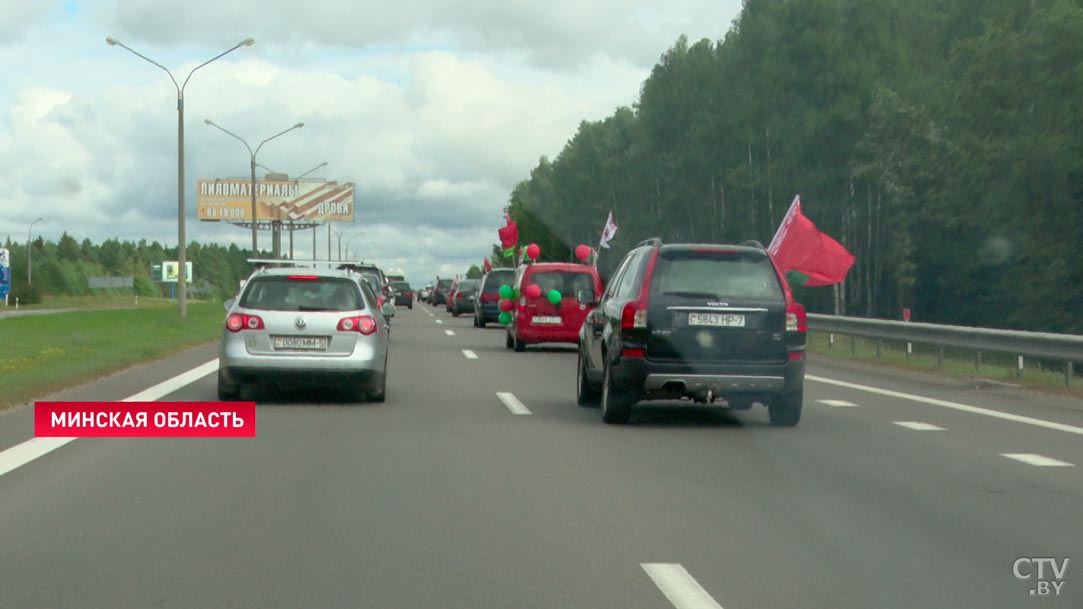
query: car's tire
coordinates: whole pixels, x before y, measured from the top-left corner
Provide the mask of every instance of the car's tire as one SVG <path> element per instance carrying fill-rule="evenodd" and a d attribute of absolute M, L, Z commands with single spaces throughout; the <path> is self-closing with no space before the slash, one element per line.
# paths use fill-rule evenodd
<path fill-rule="evenodd" d="M 513 339 L 512 338 L 510 332 L 506 331 L 506 345 L 505 345 L 507 349 L 512 349 L 514 345 Z"/>
<path fill-rule="evenodd" d="M 477 327 L 481 328 L 485 328 L 487 323 L 484 317 L 476 317 L 477 322 L 476 323 Z"/>
<path fill-rule="evenodd" d="M 796 392 L 784 394 L 775 397 L 768 405 L 768 412 L 771 425 L 783 427 L 794 427 L 799 423 L 802 414 L 803 396 L 803 389 Z"/>
<path fill-rule="evenodd" d="M 218 374 L 217 389 L 218 401 L 232 401 L 236 400 L 240 397 L 242 386 L 238 383 L 231 383 L 225 377 L 222 370 L 219 370 Z"/>
<path fill-rule="evenodd" d="M 456 306 L 455 308 L 453 308 L 451 312 L 453 317 L 457 318 L 462 314 Z"/>
<path fill-rule="evenodd" d="M 526 344 L 516 335 L 513 339 L 513 348 L 515 352 L 525 352 Z"/>
<path fill-rule="evenodd" d="M 599 405 L 600 401 L 600 393 L 597 388 L 591 386 L 587 375 L 586 364 L 586 359 L 581 345 L 578 351 L 577 380 L 577 405 L 587 407 L 595 407 Z"/>
<path fill-rule="evenodd" d="M 386 368 L 385 371 L 381 378 L 377 387 L 368 387 L 365 391 L 365 401 L 373 403 L 384 403 L 386 400 Z"/>
<path fill-rule="evenodd" d="M 624 424 L 629 423 L 632 407 L 636 400 L 633 394 L 615 386 L 611 376 L 610 365 L 605 363 L 604 378 L 601 400 L 602 418 L 605 423 L 612 424 Z"/>

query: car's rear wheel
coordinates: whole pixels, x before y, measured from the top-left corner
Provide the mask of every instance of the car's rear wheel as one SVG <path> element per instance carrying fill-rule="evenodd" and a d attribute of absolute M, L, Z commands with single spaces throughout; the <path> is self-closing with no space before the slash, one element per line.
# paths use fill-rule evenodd
<path fill-rule="evenodd" d="M 384 403 L 386 400 L 386 385 L 387 381 L 386 376 L 386 366 L 384 372 L 380 377 L 378 382 L 375 386 L 367 388 L 365 392 L 365 401 L 375 403 Z"/>
<path fill-rule="evenodd" d="M 601 399 L 602 413 L 602 418 L 605 423 L 614 424 L 626 424 L 630 419 L 632 405 L 635 401 L 634 395 L 615 386 L 612 377 L 609 364 L 605 364 L 604 379 Z"/>
<path fill-rule="evenodd" d="M 577 405 L 588 407 L 593 407 L 598 405 L 600 400 L 600 395 L 598 389 L 591 386 L 587 374 L 586 361 L 581 345 L 578 354 L 577 377 Z"/>
<path fill-rule="evenodd" d="M 525 352 L 526 344 L 516 335 L 513 339 L 513 348 L 515 352 Z"/>
<path fill-rule="evenodd" d="M 770 422 L 773 426 L 793 427 L 797 425 L 801 419 L 803 400 L 803 390 L 792 393 L 783 394 L 774 398 L 768 405 L 768 410 Z"/>
<path fill-rule="evenodd" d="M 241 391 L 241 387 L 239 383 L 231 382 L 227 379 L 223 371 L 219 370 L 218 374 L 217 389 L 217 393 L 219 401 L 230 401 L 239 399 Z"/>
<path fill-rule="evenodd" d="M 507 349 L 512 349 L 514 345 L 514 344 L 513 340 L 509 331 L 506 331 L 506 345 L 505 345 Z"/>

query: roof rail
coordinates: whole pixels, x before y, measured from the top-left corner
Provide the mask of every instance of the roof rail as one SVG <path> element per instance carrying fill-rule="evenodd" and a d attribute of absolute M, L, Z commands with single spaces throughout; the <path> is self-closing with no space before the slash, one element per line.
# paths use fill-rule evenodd
<path fill-rule="evenodd" d="M 651 238 L 643 241 L 636 245 L 637 249 L 639 247 L 650 245 L 662 245 L 662 240 L 659 236 L 654 238 Z"/>
<path fill-rule="evenodd" d="M 740 243 L 739 245 L 745 247 L 752 247 L 760 249 L 766 249 L 762 243 L 757 240 L 747 240 Z"/>

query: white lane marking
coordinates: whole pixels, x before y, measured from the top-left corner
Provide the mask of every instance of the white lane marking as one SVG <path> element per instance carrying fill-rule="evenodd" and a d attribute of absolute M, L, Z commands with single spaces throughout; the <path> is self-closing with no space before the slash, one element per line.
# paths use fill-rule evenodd
<path fill-rule="evenodd" d="M 34 438 L 0 452 L 0 476 L 7 473 L 71 442 L 78 438 L 72 437 L 45 437 Z M 143 401 L 154 401 L 217 370 L 219 361 L 215 359 L 122 400 L 126 402 Z"/>
<path fill-rule="evenodd" d="M 462 350 L 463 355 L 468 359 L 472 359 L 474 360 L 478 359 L 478 356 L 474 351 L 470 350 L 464 350 L 466 349 Z"/>
<path fill-rule="evenodd" d="M 0 453 L 0 476 L 71 442 L 77 438 L 71 437 L 42 437 L 29 440 L 8 449 Z"/>
<path fill-rule="evenodd" d="M 642 563 L 641 566 L 654 583 L 672 604 L 676 609 L 723 609 L 699 583 L 679 564 L 653 563 Z"/>
<path fill-rule="evenodd" d="M 873 387 L 822 377 L 806 375 L 806 379 L 814 381 L 868 392 L 903 399 L 924 403 L 1019 423 L 1031 425 L 1048 429 L 1083 435 L 1083 428 L 1055 422 L 978 407 L 959 403 Z"/>
<path fill-rule="evenodd" d="M 435 323 L 440 324 L 444 323 L 442 322 L 444 321 L 437 319 L 439 320 L 435 320 Z"/>
<path fill-rule="evenodd" d="M 456 333 L 452 330 L 445 330 L 445 334 L 449 336 L 454 336 L 455 334 Z"/>
<path fill-rule="evenodd" d="M 857 407 L 857 404 L 848 401 L 840 400 L 815 400 L 818 402 L 825 405 L 833 407 Z"/>
<path fill-rule="evenodd" d="M 217 358 L 195 368 L 160 383 L 141 392 L 122 400 L 126 402 L 142 402 L 155 401 L 161 398 L 218 370 L 219 363 Z"/>
<path fill-rule="evenodd" d="M 894 424 L 909 429 L 919 431 L 945 431 L 946 429 L 932 424 L 921 422 L 917 422 L 895 421 Z"/>
<path fill-rule="evenodd" d="M 1001 456 L 1034 466 L 1045 467 L 1071 467 L 1075 465 L 1073 464 L 1044 456 L 1039 454 L 1015 453 L 1001 453 Z"/>
<path fill-rule="evenodd" d="M 530 415 L 531 411 L 513 394 L 509 392 L 497 392 L 496 395 L 504 404 L 512 414 L 521 415 Z"/>

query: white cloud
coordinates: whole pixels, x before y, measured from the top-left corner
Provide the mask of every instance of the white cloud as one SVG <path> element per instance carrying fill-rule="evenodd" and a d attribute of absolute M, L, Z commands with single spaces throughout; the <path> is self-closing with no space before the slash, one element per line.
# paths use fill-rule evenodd
<path fill-rule="evenodd" d="M 356 183 L 359 229 L 348 233 L 359 253 L 424 277 L 461 272 L 490 252 L 511 189 L 529 174 L 540 156 L 557 154 L 582 121 L 605 118 L 618 106 L 631 104 L 652 63 L 684 30 L 696 39 L 695 27 L 720 38 L 736 13 L 714 17 L 719 3 L 700 0 L 583 3 L 561 0 L 550 4 L 481 2 L 458 7 L 434 0 L 395 5 L 314 0 L 305 5 L 247 0 L 225 3 L 194 0 L 183 5 L 149 0 L 117 0 L 89 5 L 82 13 L 55 10 L 19 19 L 24 36 L 0 48 L 0 63 L 11 67 L 0 87 L 0 186 L 5 195 L 3 232 L 18 236 L 38 215 L 47 218 L 34 229 L 54 239 L 63 231 L 98 242 L 108 237 L 176 243 L 176 90 L 163 71 L 104 41 L 110 33 L 170 68 L 180 81 L 197 65 L 252 33 L 258 41 L 196 72 L 187 86 L 185 99 L 188 239 L 250 245 L 249 233 L 241 228 L 195 220 L 195 178 L 248 176 L 250 157 L 242 144 L 202 122 L 207 117 L 254 144 L 302 120 L 306 126 L 264 145 L 258 162 L 293 176 L 327 160 L 328 164 L 312 176 Z M 311 254 L 311 230 L 295 234 L 295 246 Z M 318 231 L 319 255 L 326 255 L 326 231 Z"/>

